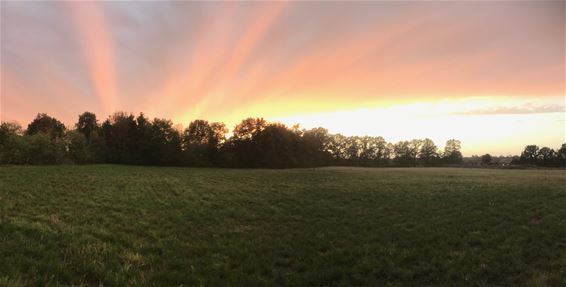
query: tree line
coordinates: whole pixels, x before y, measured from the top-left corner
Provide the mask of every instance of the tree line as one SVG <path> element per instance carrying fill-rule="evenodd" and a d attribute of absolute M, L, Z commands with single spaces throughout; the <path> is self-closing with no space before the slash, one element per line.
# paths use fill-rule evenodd
<path fill-rule="evenodd" d="M 0 124 L 0 163 L 7 164 L 109 163 L 126 164 L 237 167 L 252 168 L 267 167 L 272 168 L 309 167 L 331 165 L 370 166 L 430 166 L 457 165 L 462 163 L 461 142 L 453 139 L 447 141 L 442 150 L 430 139 L 416 139 L 389 144 L 382 137 L 360 136 L 344 136 L 340 134 L 330 134 L 325 128 L 300 129 L 298 125 L 288 127 L 280 123 L 270 123 L 261 118 L 246 118 L 235 126 L 230 137 L 225 123 L 194 120 L 185 129 L 174 125 L 172 121 L 158 118 L 150 120 L 142 112 L 137 116 L 123 112 L 114 113 L 101 123 L 94 113 L 85 112 L 79 116 L 73 128 L 69 129 L 57 119 L 46 114 L 38 114 L 25 130 L 15 122 L 5 122 Z M 557 151 L 545 147 L 527 146 L 515 163 L 520 164 L 555 166 L 566 165 L 566 143 Z"/>

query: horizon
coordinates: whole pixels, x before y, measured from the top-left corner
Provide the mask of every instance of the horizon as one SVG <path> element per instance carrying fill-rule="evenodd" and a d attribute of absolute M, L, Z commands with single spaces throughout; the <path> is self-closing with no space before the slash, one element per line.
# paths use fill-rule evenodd
<path fill-rule="evenodd" d="M 245 117 L 261 117 L 290 126 L 298 122 L 302 128 L 325 127 L 333 134 L 382 136 L 389 142 L 428 137 L 441 146 L 449 138 L 461 139 L 463 155 L 516 155 L 528 144 L 558 148 L 565 141 L 566 123 L 564 82 L 565 70 L 565 1 L 550 2 L 405 2 L 309 3 L 305 2 L 235 3 L 171 2 L 167 3 L 67 2 L 24 3 L 20 2 L 1 2 L 0 121 L 17 121 L 24 127 L 39 113 L 47 113 L 71 127 L 83 111 L 94 112 L 101 122 L 115 111 L 142 112 L 149 118 L 166 118 L 185 127 L 194 119 L 224 122 L 230 129 Z"/>

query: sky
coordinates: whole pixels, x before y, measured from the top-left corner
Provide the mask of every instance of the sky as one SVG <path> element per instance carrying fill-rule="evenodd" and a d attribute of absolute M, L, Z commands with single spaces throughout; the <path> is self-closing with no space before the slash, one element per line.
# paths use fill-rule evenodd
<path fill-rule="evenodd" d="M 76 2 L 70 1 L 32 2 L 0 1 L 0 121 L 16 121 L 25 126 L 40 112 L 45 112 L 72 127 L 81 112 L 92 111 L 102 120 L 115 111 L 143 112 L 148 116 L 170 119 L 185 126 L 194 119 L 225 122 L 231 128 L 245 117 L 261 117 L 290 125 L 298 123 L 305 128 L 323 126 L 332 133 L 381 136 L 391 142 L 429 137 L 442 147 L 449 138 L 461 139 L 463 155 L 490 153 L 497 155 L 518 154 L 527 143 L 557 148 L 566 141 L 565 90 L 565 1 L 492 1 L 322 2 L 164 2 L 154 1 Z"/>

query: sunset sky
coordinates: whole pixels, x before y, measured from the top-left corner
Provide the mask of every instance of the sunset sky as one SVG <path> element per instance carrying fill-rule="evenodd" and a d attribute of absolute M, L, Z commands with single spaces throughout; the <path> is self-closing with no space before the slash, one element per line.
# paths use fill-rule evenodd
<path fill-rule="evenodd" d="M 345 135 L 379 135 L 391 142 L 430 137 L 440 146 L 449 138 L 460 138 L 464 155 L 481 154 L 518 154 L 527 143 L 558 148 L 565 140 L 565 2 L 479 2 L 281 2 L 112 2 L 23 2 L 1 1 L 1 81 L 0 120 L 28 124 L 38 112 L 45 112 L 72 126 L 83 111 L 95 112 L 101 121 L 115 111 L 143 112 L 150 117 L 166 118 L 185 125 L 197 118 L 224 122 L 230 127 L 249 115 L 290 124 L 297 123 L 306 128 L 321 126 Z"/>

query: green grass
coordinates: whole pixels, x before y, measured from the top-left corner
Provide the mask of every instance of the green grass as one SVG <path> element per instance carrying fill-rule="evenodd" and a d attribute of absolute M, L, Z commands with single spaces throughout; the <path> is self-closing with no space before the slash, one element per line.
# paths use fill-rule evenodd
<path fill-rule="evenodd" d="M 495 285 L 566 286 L 566 175 L 564 170 L 418 169 L 374 169 L 340 168 L 277 170 L 251 170 L 173 168 L 96 165 L 92 166 L 0 166 L 0 286 L 56 286 L 60 285 L 91 286 L 179 286 L 253 286 L 276 285 L 299 286 L 348 286 L 359 285 L 382 286 L 476 286 Z"/>

